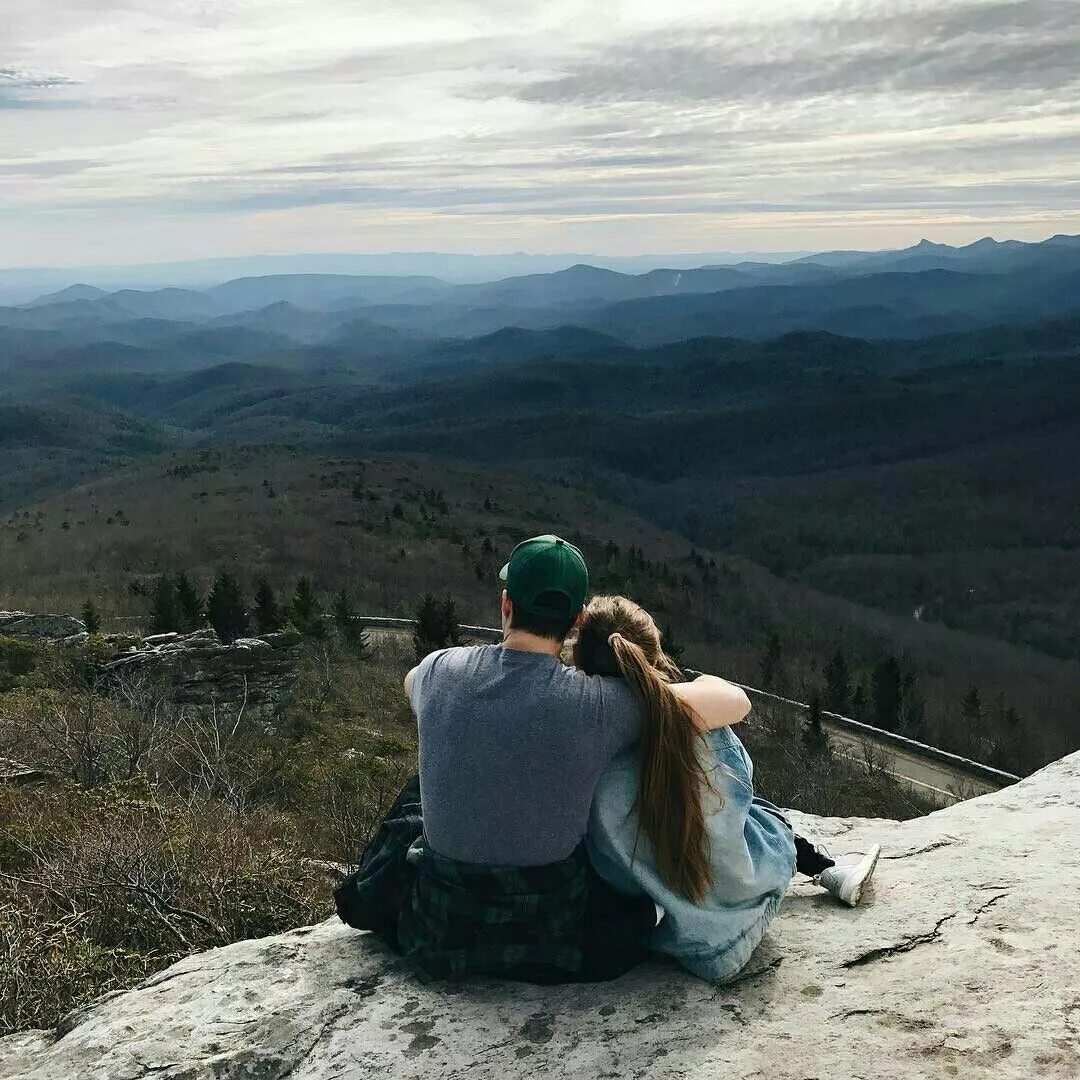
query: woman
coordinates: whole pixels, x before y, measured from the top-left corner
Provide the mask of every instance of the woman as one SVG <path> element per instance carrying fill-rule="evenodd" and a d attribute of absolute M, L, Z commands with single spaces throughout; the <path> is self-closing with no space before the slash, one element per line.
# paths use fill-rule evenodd
<path fill-rule="evenodd" d="M 588 674 L 620 675 L 630 683 L 643 705 L 646 718 L 639 747 L 621 754 L 603 773 L 595 795 L 587 840 L 590 857 L 599 874 L 623 892 L 645 891 L 664 913 L 652 935 L 651 947 L 673 957 L 694 974 L 719 983 L 733 978 L 749 959 L 778 908 L 794 872 L 806 874 L 844 902 L 854 907 L 875 865 L 879 849 L 875 847 L 855 865 L 841 868 L 824 852 L 796 835 L 778 807 L 753 796 L 752 762 L 729 725 L 705 731 L 685 693 L 676 694 L 672 687 L 683 675 L 663 651 L 659 631 L 646 610 L 622 596 L 600 596 L 588 603 L 574 649 L 574 663 Z"/>

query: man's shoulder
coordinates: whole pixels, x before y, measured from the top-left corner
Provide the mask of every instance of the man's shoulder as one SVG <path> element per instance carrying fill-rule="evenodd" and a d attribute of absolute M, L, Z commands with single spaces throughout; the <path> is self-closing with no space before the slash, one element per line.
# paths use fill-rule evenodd
<path fill-rule="evenodd" d="M 468 646 L 455 646 L 429 653 L 418 665 L 418 669 L 425 675 L 432 672 L 460 672 L 475 668 L 489 659 L 489 653 L 496 647 L 491 645 L 470 645 Z"/>

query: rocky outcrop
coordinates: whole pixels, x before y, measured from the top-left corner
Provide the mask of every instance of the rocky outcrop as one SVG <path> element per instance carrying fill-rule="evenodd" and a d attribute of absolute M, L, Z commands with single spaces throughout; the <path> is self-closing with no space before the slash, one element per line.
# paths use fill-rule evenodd
<path fill-rule="evenodd" d="M 260 638 L 244 638 L 225 645 L 211 628 L 188 634 L 167 633 L 148 637 L 105 664 L 105 671 L 119 678 L 129 675 L 145 675 L 168 681 L 172 688 L 171 695 L 177 704 L 198 707 L 244 703 L 251 712 L 258 715 L 273 714 L 287 698 L 296 680 L 296 668 L 301 638 L 297 633 L 279 632 Z"/>
<path fill-rule="evenodd" d="M 0 1040 L 0 1075 L 36 1080 L 130 1080 L 150 1076 L 178 1080 L 348 1080 L 371 1077 L 505 1080 L 522 1077 L 768 1078 L 773 1079 L 1080 1077 L 1080 760 L 1078 753 L 1012 787 L 910 822 L 802 818 L 799 825 L 840 852 L 880 841 L 885 851 L 865 907 L 842 909 L 809 885 L 796 885 L 739 983 L 712 987 L 664 964 L 649 964 L 613 984 L 543 988 L 518 984 L 422 985 L 373 939 L 331 922 L 190 957 L 140 985 L 73 1014 L 54 1032 L 32 1032 Z"/>
<path fill-rule="evenodd" d="M 47 769 L 6 758 L 0 757 L 0 785 L 7 785 L 30 786 L 44 783 L 57 779 L 56 774 Z"/>
<path fill-rule="evenodd" d="M 30 613 L 19 611 L 0 611 L 0 635 L 24 638 L 35 638 L 59 641 L 75 637 L 79 637 L 85 640 L 87 626 L 80 620 L 67 614 Z"/>

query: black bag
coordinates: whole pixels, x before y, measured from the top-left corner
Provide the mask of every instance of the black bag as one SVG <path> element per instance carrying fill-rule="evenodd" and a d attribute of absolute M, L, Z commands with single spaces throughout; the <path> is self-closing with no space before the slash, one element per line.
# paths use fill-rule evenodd
<path fill-rule="evenodd" d="M 334 893 L 337 912 L 342 921 L 355 929 L 374 931 L 397 950 L 397 924 L 401 901 L 409 886 L 407 852 L 413 843 L 423 832 L 419 779 L 418 775 L 410 779 L 400 793 L 362 856 L 359 868 L 347 877 Z"/>

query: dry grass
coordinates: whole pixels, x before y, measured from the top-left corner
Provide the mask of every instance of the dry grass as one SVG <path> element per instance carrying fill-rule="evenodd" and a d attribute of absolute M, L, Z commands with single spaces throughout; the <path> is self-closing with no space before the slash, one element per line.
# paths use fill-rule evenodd
<path fill-rule="evenodd" d="M 168 705 L 153 686 L 127 687 L 121 697 L 108 696 L 71 654 L 50 655 L 13 691 L 0 695 L 0 753 L 55 770 L 59 782 L 36 788 L 0 788 L 0 1031 L 56 1024 L 68 1010 L 111 989 L 126 987 L 191 952 L 316 921 L 332 913 L 330 867 L 354 864 L 387 806 L 415 767 L 416 731 L 399 688 L 406 664 L 395 648 L 358 661 L 333 640 L 315 643 L 304 661 L 295 696 L 275 731 L 245 720 L 236 708 L 195 712 Z"/>

